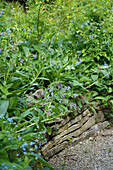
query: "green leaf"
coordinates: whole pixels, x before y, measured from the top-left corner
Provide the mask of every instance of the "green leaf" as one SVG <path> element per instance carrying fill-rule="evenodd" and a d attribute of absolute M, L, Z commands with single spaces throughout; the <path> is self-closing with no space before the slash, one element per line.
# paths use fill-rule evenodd
<path fill-rule="evenodd" d="M 8 109 L 12 109 L 16 108 L 18 101 L 18 97 L 11 97 L 9 100 L 9 105 Z"/>
<path fill-rule="evenodd" d="M 80 108 L 82 108 L 82 104 L 80 100 L 77 100 L 77 103 Z"/>
<path fill-rule="evenodd" d="M 0 116 L 1 114 L 5 115 L 7 111 L 9 103 L 9 101 L 7 100 L 0 100 Z"/>
<path fill-rule="evenodd" d="M 95 109 L 93 109 L 95 108 L 90 106 L 90 108 L 96 115 L 97 113 Z"/>
<path fill-rule="evenodd" d="M 0 89 L 4 94 L 8 94 L 10 92 L 8 92 L 6 87 L 1 85 L 0 84 Z"/>
<path fill-rule="evenodd" d="M 30 56 L 30 52 L 28 47 L 23 47 L 24 52 L 27 58 L 28 57 Z"/>
<path fill-rule="evenodd" d="M 19 72 L 10 73 L 10 75 L 17 76 L 18 77 L 22 77 L 24 79 L 29 79 L 28 75 L 27 77 L 23 72 L 23 74 L 18 71 Z"/>
<path fill-rule="evenodd" d="M 23 118 L 29 115 L 29 114 L 33 114 L 32 113 L 31 111 L 35 108 L 31 108 L 22 113 L 20 117 Z"/>
<path fill-rule="evenodd" d="M 50 136 L 52 132 L 52 128 L 48 126 L 47 127 L 47 131 Z"/>
<path fill-rule="evenodd" d="M 20 170 L 32 170 L 32 168 L 28 165 L 27 167 L 23 169 L 23 168 Z"/>
<path fill-rule="evenodd" d="M 89 104 L 89 101 L 85 99 L 82 100 L 87 104 Z"/>
<path fill-rule="evenodd" d="M 64 167 L 70 169 L 70 167 L 68 166 L 66 166 Z"/>
<path fill-rule="evenodd" d="M 40 77 L 36 79 L 47 80 L 51 80 L 49 79 L 44 77 Z"/>
<path fill-rule="evenodd" d="M 0 139 L 4 139 L 4 135 L 0 132 Z"/>
<path fill-rule="evenodd" d="M 7 154 L 6 150 L 2 149 L 1 151 L 0 149 L 0 163 L 9 162 L 8 153 Z"/>
<path fill-rule="evenodd" d="M 113 100 L 111 100 L 110 101 L 113 105 Z"/>
<path fill-rule="evenodd" d="M 5 25 L 5 22 L 0 22 L 0 25 Z"/>
<path fill-rule="evenodd" d="M 10 81 L 12 84 L 11 89 L 14 89 L 18 87 L 22 82 L 21 78 L 15 77 L 11 77 Z"/>
<path fill-rule="evenodd" d="M 91 75 L 92 80 L 95 81 L 98 79 L 98 75 Z"/>
<path fill-rule="evenodd" d="M 77 82 L 79 81 L 74 80 L 73 82 L 73 86 L 81 86 L 82 88 L 82 83 Z"/>
<path fill-rule="evenodd" d="M 104 97 L 102 96 L 98 96 L 93 99 L 96 99 L 103 100 L 107 101 L 109 98 L 109 96 Z"/>
<path fill-rule="evenodd" d="M 54 170 L 54 168 L 47 162 L 40 156 L 38 154 L 38 161 L 42 163 L 44 165 L 52 170 Z"/>

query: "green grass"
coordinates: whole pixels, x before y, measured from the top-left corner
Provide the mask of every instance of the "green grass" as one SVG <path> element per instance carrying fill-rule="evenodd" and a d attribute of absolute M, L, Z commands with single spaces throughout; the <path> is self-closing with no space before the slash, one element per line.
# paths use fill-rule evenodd
<path fill-rule="evenodd" d="M 0 156 L 0 163 L 1 169 L 10 168 L 20 169 L 25 168 L 29 165 L 30 170 L 32 164 L 38 167 L 40 162 L 51 169 L 50 165 L 41 158 L 40 155 L 42 143 L 47 141 L 43 134 L 47 131 L 51 135 L 51 129 L 45 126 L 44 122 L 51 121 L 55 121 L 70 113 L 80 114 L 82 110 L 82 104 L 80 98 L 80 96 L 86 95 L 88 99 L 83 101 L 88 103 L 93 112 L 96 113 L 94 104 L 100 101 L 105 105 L 107 112 L 105 113 L 106 117 L 111 118 L 113 117 L 113 48 L 113 23 L 113 4 L 111 0 L 96 0 L 79 1 L 75 0 L 69 1 L 56 0 L 53 4 L 46 4 L 42 1 L 37 0 L 36 3 L 30 1 L 27 14 L 23 14 L 23 8 L 18 5 L 14 6 L 10 3 L 4 6 L 4 4 L 0 1 L 0 86 L 0 126 L 1 130 L 0 135 L 0 145 L 1 149 L 0 154 L 5 156 Z M 39 89 L 43 89 L 44 93 L 41 97 L 32 95 Z M 93 101 L 89 103 L 89 101 L 93 96 Z"/>

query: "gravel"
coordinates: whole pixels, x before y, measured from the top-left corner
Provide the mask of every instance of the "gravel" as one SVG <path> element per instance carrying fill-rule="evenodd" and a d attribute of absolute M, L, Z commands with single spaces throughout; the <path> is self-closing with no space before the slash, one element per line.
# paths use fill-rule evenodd
<path fill-rule="evenodd" d="M 83 141 L 81 141 L 77 144 L 73 146 L 70 146 L 58 154 L 52 157 L 49 161 L 49 162 L 55 169 L 56 170 L 79 170 L 113 170 L 113 128 L 109 129 L 107 129 L 102 132 L 96 136 L 90 137 L 90 138 Z"/>

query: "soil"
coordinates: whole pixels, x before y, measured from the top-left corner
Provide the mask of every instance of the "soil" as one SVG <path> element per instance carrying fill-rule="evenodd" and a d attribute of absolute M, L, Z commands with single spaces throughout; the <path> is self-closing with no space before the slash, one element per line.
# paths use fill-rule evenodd
<path fill-rule="evenodd" d="M 89 138 L 83 141 L 81 141 L 77 144 L 72 146 L 70 146 L 61 152 L 54 156 L 48 161 L 55 169 L 56 170 L 113 170 L 113 126 L 111 126 L 110 129 L 105 129 L 96 136 L 89 137 Z"/>

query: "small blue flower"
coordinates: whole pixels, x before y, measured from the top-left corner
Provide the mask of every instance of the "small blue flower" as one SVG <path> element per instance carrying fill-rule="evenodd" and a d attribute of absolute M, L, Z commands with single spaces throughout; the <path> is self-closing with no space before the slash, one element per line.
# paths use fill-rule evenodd
<path fill-rule="evenodd" d="M 36 144 L 35 147 L 36 151 L 38 148 L 38 146 Z"/>
<path fill-rule="evenodd" d="M 86 21 L 84 24 L 85 25 L 87 25 Z"/>
<path fill-rule="evenodd" d="M 7 121 L 3 121 L 3 123 L 7 123 Z"/>
<path fill-rule="evenodd" d="M 18 157 L 19 155 L 17 152 L 16 156 Z"/>
<path fill-rule="evenodd" d="M 2 163 L 2 167 L 3 166 L 7 163 Z"/>
<path fill-rule="evenodd" d="M 69 44 L 72 44 L 72 41 L 69 41 Z"/>
<path fill-rule="evenodd" d="M 8 169 L 8 167 L 6 166 L 3 167 L 6 169 Z"/>
<path fill-rule="evenodd" d="M 43 45 L 46 45 L 46 42 L 43 42 Z"/>
<path fill-rule="evenodd" d="M 36 160 L 39 158 L 36 156 L 35 159 Z"/>
<path fill-rule="evenodd" d="M 81 28 L 83 28 L 83 25 L 81 25 Z"/>
<path fill-rule="evenodd" d="M 73 98 L 76 98 L 78 95 L 75 93 L 73 93 Z"/>
<path fill-rule="evenodd" d="M 30 148 L 29 151 L 33 151 L 33 148 Z"/>
<path fill-rule="evenodd" d="M 2 49 L 0 49 L 0 53 L 2 53 Z"/>
<path fill-rule="evenodd" d="M 34 152 L 31 152 L 31 154 L 34 154 Z"/>
<path fill-rule="evenodd" d="M 77 51 L 77 53 L 81 53 L 81 51 Z"/>
<path fill-rule="evenodd" d="M 107 31 L 108 30 L 103 30 L 103 33 Z"/>
<path fill-rule="evenodd" d="M 35 142 L 38 142 L 38 139 L 36 139 Z"/>
<path fill-rule="evenodd" d="M 10 118 L 6 119 L 10 122 L 12 122 L 14 121 Z"/>
<path fill-rule="evenodd" d="M 14 164 L 13 167 L 13 168 L 17 168 Z"/>
<path fill-rule="evenodd" d="M 30 142 L 30 146 L 32 146 L 34 143 L 35 142 Z"/>
<path fill-rule="evenodd" d="M 92 37 L 92 35 L 89 35 L 90 40 Z"/>
<path fill-rule="evenodd" d="M 48 49 L 49 53 L 52 53 L 53 50 L 50 48 Z"/>
<path fill-rule="evenodd" d="M 53 66 L 55 63 L 55 61 L 50 62 L 52 63 Z"/>
<path fill-rule="evenodd" d="M 63 32 L 65 30 L 60 30 L 60 32 Z"/>
<path fill-rule="evenodd" d="M 3 118 L 5 116 L 2 114 L 1 113 L 0 118 Z"/>
<path fill-rule="evenodd" d="M 34 57 L 35 60 L 37 57 L 37 55 L 32 56 Z"/>
<path fill-rule="evenodd" d="M 23 151 L 25 151 L 26 150 L 23 146 Z"/>

